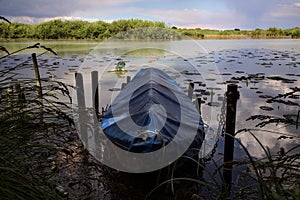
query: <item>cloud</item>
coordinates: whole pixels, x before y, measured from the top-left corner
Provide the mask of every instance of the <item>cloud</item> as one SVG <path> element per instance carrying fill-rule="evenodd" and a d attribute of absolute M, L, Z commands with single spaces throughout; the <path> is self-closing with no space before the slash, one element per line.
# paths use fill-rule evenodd
<path fill-rule="evenodd" d="M 72 5 L 72 0 L 68 0 L 60 1 L 60 0 L 42 1 L 40 0 L 32 1 L 12 0 L 4 2 L 3 0 L 1 2 L 0 1 L 1 5 L 0 11 L 1 15 L 12 16 L 24 16 L 40 18 L 47 17 L 53 17 L 62 15 L 62 13 L 65 13 L 65 15 L 70 15 L 72 12 L 77 3 L 75 2 L 74 1 Z"/>
<path fill-rule="evenodd" d="M 46 22 L 52 20 L 58 19 L 65 20 L 79 20 L 93 22 L 100 20 L 97 18 L 88 18 L 80 17 L 66 16 L 48 17 L 38 18 L 34 17 L 22 16 L 17 16 L 15 17 L 11 17 L 10 20 L 12 22 L 18 22 L 28 24 L 34 24 L 42 22 Z M 105 21 L 107 20 L 102 20 Z"/>
<path fill-rule="evenodd" d="M 229 10 L 235 11 L 237 18 L 244 18 L 242 26 L 247 26 L 251 28 L 261 27 L 266 28 L 271 26 L 275 26 L 292 27 L 298 26 L 299 23 L 300 11 L 299 9 L 300 3 L 293 0 L 287 0 L 283 1 L 281 0 L 265 0 L 263 1 L 259 0 L 243 1 L 229 0 L 222 0 Z"/>
<path fill-rule="evenodd" d="M 64 16 L 73 16 L 81 14 L 90 15 L 95 15 L 108 14 L 112 10 L 116 10 L 113 12 L 117 12 L 116 8 L 128 3 L 136 2 L 141 0 L 105 0 L 107 1 L 91 0 L 82 1 L 76 0 L 53 0 L 49 1 L 39 0 L 32 0 L 28 1 L 20 0 L 10 0 L 8 1 L 0 0 L 1 5 L 0 10 L 1 15 L 8 16 L 25 16 L 39 18 L 51 17 Z"/>
<path fill-rule="evenodd" d="M 270 12 L 271 17 L 279 18 L 280 17 L 289 17 L 296 16 L 294 17 L 300 17 L 300 3 L 297 3 L 293 4 L 278 4 L 277 8 Z"/>
<path fill-rule="evenodd" d="M 144 9 L 135 9 L 135 12 L 145 16 L 151 16 L 156 19 L 160 19 L 165 21 L 173 25 L 180 27 L 188 27 L 193 28 L 197 27 L 202 28 L 217 28 L 226 29 L 231 28 L 236 26 L 239 20 L 236 20 L 235 15 L 229 12 L 222 12 L 216 13 L 211 11 L 195 9 L 154 9 L 150 10 Z"/>
<path fill-rule="evenodd" d="M 266 24 L 270 27 L 274 26 L 284 28 L 299 27 L 300 11 L 300 2 L 298 7 L 297 5 L 299 4 L 295 3 L 281 3 L 279 4 L 278 4 L 271 10 L 262 17 L 262 23 Z"/>

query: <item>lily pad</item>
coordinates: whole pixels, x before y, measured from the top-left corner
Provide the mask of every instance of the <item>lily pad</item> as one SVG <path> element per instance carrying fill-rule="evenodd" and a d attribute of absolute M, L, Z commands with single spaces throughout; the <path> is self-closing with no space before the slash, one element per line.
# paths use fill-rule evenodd
<path fill-rule="evenodd" d="M 261 109 L 265 111 L 270 111 L 274 110 L 274 108 L 267 106 L 260 106 L 260 110 Z"/>

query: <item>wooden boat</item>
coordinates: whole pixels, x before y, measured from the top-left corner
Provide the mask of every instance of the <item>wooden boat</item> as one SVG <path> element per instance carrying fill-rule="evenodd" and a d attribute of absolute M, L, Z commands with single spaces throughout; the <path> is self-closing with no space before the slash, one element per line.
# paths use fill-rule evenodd
<path fill-rule="evenodd" d="M 114 144 L 127 151 L 138 153 L 147 153 L 156 151 L 166 146 L 175 140 L 178 145 L 188 143 L 185 141 L 190 141 L 189 146 L 184 148 L 185 155 L 192 156 L 198 155 L 199 150 L 202 144 L 204 137 L 204 131 L 202 119 L 196 107 L 193 103 L 176 83 L 174 80 L 161 70 L 154 68 L 147 68 L 139 71 L 136 75 L 115 98 L 102 119 L 101 127 L 104 133 Z M 174 151 L 180 150 L 176 148 Z"/>

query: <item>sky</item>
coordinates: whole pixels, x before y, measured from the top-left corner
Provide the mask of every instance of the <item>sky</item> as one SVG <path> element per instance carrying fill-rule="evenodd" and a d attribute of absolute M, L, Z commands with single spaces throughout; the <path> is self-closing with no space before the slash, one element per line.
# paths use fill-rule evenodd
<path fill-rule="evenodd" d="M 82 20 L 94 21 L 101 20 L 109 22 L 120 19 L 139 19 L 159 21 L 164 21 L 167 25 L 185 28 L 220 29 L 220 30 L 237 28 L 245 30 L 260 28 L 265 29 L 270 27 L 287 28 L 300 27 L 300 0 L 147 0 L 53 0 L 0 0 L 0 15 L 5 17 L 12 22 L 28 23 L 32 24 L 53 19 Z"/>

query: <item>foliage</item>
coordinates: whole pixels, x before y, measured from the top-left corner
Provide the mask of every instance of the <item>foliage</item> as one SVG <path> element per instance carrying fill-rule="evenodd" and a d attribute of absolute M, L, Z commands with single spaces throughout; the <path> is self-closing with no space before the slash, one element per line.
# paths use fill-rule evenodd
<path fill-rule="evenodd" d="M 286 114 L 281 117 L 276 116 L 264 115 L 255 115 L 248 118 L 247 120 L 258 120 L 262 121 L 255 126 L 259 127 L 263 127 L 270 124 L 278 124 L 280 123 L 284 125 L 295 126 L 297 130 L 300 123 L 299 119 L 300 109 L 299 111 L 300 106 L 298 102 L 292 100 L 296 97 L 299 96 L 300 92 L 300 88 L 296 87 L 293 88 L 289 88 L 292 90 L 289 92 L 287 92 L 283 94 L 278 94 L 277 96 L 273 97 L 267 98 L 266 102 L 269 103 L 274 103 L 283 104 L 287 105 L 294 106 L 296 111 L 298 110 L 298 115 L 294 114 Z"/>
<path fill-rule="evenodd" d="M 264 151 L 265 157 L 258 160 L 254 160 L 255 156 L 251 155 L 247 150 L 245 146 L 243 146 L 241 142 L 239 142 L 242 147 L 249 157 L 251 162 L 252 172 L 255 173 L 254 179 L 260 187 L 260 199 L 299 199 L 300 195 L 300 189 L 299 191 L 300 183 L 299 166 L 300 162 L 299 157 L 299 151 L 300 145 L 296 145 L 290 149 L 286 150 L 282 148 L 276 154 L 272 154 L 269 148 L 263 145 L 253 132 L 256 130 L 245 129 L 238 132 L 246 131 L 254 137 L 256 141 L 262 149 Z"/>
<path fill-rule="evenodd" d="M 237 133 L 246 132 L 250 134 L 255 140 L 264 153 L 264 157 L 257 159 L 255 155 L 251 155 L 250 153 L 240 140 L 235 137 L 236 142 L 244 151 L 247 158 L 240 160 L 234 160 L 231 162 L 233 166 L 232 173 L 236 173 L 239 174 L 237 180 L 232 180 L 231 190 L 228 190 L 227 186 L 228 186 L 222 173 L 224 165 L 213 159 L 211 169 L 209 169 L 201 162 L 192 158 L 185 157 L 197 164 L 204 172 L 207 176 L 207 178 L 183 177 L 178 177 L 174 175 L 174 171 L 181 169 L 176 169 L 176 165 L 173 165 L 171 176 L 169 179 L 161 183 L 148 193 L 145 199 L 153 199 L 150 197 L 154 196 L 156 191 L 167 185 L 167 188 L 171 188 L 172 192 L 175 196 L 175 200 L 177 193 L 175 189 L 176 184 L 183 183 L 192 183 L 199 188 L 196 193 L 187 198 L 196 199 L 272 199 L 276 200 L 285 199 L 300 199 L 300 183 L 299 166 L 300 162 L 299 155 L 300 144 L 286 150 L 282 148 L 276 153 L 271 153 L 268 147 L 262 145 L 262 144 L 255 134 L 256 129 L 244 129 L 237 132 Z M 266 131 L 267 134 L 272 132 Z M 179 190 L 182 188 L 176 188 Z"/>
<path fill-rule="evenodd" d="M 61 21 L 63 20 L 54 20 L 33 25 L 26 24 L 14 23 L 9 24 L 5 22 L 1 22 L 0 25 L 1 38 L 26 38 L 49 39 L 103 39 L 108 38 L 115 35 L 120 32 L 140 28 L 151 27 L 164 28 L 165 24 L 162 22 L 154 22 L 146 20 L 132 19 L 127 20 L 118 20 L 111 23 L 103 22 L 105 21 L 90 22 L 78 20 L 73 21 L 71 20 Z"/>
<path fill-rule="evenodd" d="M 150 27 L 146 28 L 141 28 L 133 29 L 126 31 L 121 32 L 112 37 L 114 39 L 143 39 L 141 40 L 149 39 L 162 40 L 177 39 L 181 39 L 181 35 L 177 32 L 173 30 L 164 28 L 156 27 Z"/>
<path fill-rule="evenodd" d="M 232 30 L 218 30 L 202 29 L 198 28 L 194 29 L 176 29 L 184 35 L 194 38 L 205 39 L 213 38 L 220 39 L 225 38 L 223 39 L 229 38 L 227 39 L 250 38 L 258 39 L 279 38 L 299 38 L 300 36 L 300 28 L 296 27 L 297 28 L 288 29 L 284 30 L 280 28 L 270 27 L 272 28 L 270 28 L 266 30 L 261 29 L 249 30 L 241 30 L 237 28 L 236 28 Z"/>
<path fill-rule="evenodd" d="M 172 175 L 168 180 L 158 185 L 147 195 L 146 199 L 151 199 L 154 193 L 165 185 L 171 185 L 173 194 L 177 194 L 174 190 L 174 185 L 184 181 L 195 184 L 200 188 L 197 192 L 193 194 L 192 199 L 272 199 L 276 200 L 287 199 L 300 199 L 300 176 L 299 172 L 300 160 L 300 153 L 299 136 L 283 133 L 276 131 L 278 124 L 284 125 L 288 127 L 295 126 L 298 130 L 300 110 L 298 110 L 298 114 L 287 114 L 282 117 L 263 115 L 254 115 L 247 120 L 262 120 L 257 124 L 260 128 L 254 129 L 243 129 L 236 132 L 234 136 L 228 135 L 235 139 L 237 144 L 245 154 L 241 160 L 233 160 L 229 163 L 234 167 L 230 168 L 233 174 L 238 174 L 238 178 L 230 180 L 231 191 L 228 187 L 228 183 L 225 179 L 224 171 L 222 172 L 226 164 L 218 162 L 218 158 L 212 160 L 214 166 L 204 166 L 207 164 L 204 160 L 204 164 L 191 158 L 199 167 L 204 170 L 205 178 L 185 177 L 177 177 Z M 277 152 L 271 152 L 268 146 L 264 146 L 255 133 L 272 134 L 278 135 L 277 140 L 289 139 L 293 140 L 293 146 L 284 148 L 280 147 Z M 266 102 L 271 103 L 283 104 L 292 106 L 297 109 L 300 105 L 292 99 L 297 99 L 300 89 L 295 87 L 286 93 L 267 98 Z M 251 154 L 241 141 L 237 137 L 242 133 L 249 134 L 258 145 L 258 149 L 262 149 L 263 155 L 258 158 L 256 154 Z M 266 126 L 266 130 L 261 128 Z M 209 170 L 214 170 L 213 173 Z M 176 170 L 174 166 L 173 171 Z"/>
<path fill-rule="evenodd" d="M 54 166 L 49 164 L 49 155 L 54 155 L 62 148 L 53 142 L 70 130 L 73 120 L 70 118 L 68 102 L 60 102 L 57 98 L 61 95 L 70 98 L 68 86 L 60 82 L 55 81 L 43 80 L 42 85 L 43 94 L 41 98 L 37 91 L 36 80 L 28 78 L 16 77 L 14 72 L 19 69 L 23 65 L 17 65 L 0 71 L 0 149 L 1 153 L 0 160 L 0 169 L 1 173 L 0 184 L 0 189 L 1 197 L 5 199 L 60 199 L 60 196 L 54 192 L 54 186 L 49 182 L 49 178 L 54 175 L 55 171 L 50 168 Z M 31 49 L 39 47 L 39 43 L 22 49 Z M 0 58 L 0 62 L 5 62 L 5 58 L 15 53 L 12 53 Z M 48 51 L 52 49 L 42 46 Z"/>
<path fill-rule="evenodd" d="M 251 38 L 300 38 L 300 28 L 298 27 L 284 30 L 280 28 L 272 27 L 266 30 L 261 29 L 249 30 L 241 30 L 237 28 L 230 30 L 219 30 L 203 29 L 199 28 L 191 29 L 172 27 L 167 27 L 164 22 L 135 19 L 127 19 L 117 20 L 110 23 L 103 21 L 90 22 L 79 20 L 63 20 L 58 19 L 33 25 L 17 23 L 7 23 L 6 21 L 0 22 L 0 38 L 12 38 L 10 39 L 20 38 L 55 39 L 105 39 L 121 33 L 143 28 L 163 28 L 172 30 L 169 35 L 165 35 L 162 37 L 167 39 L 174 38 L 174 31 L 176 31 L 184 36 L 186 36 L 197 39 L 220 39 Z M 152 35 L 150 38 L 156 39 Z M 138 33 L 138 30 L 134 31 Z M 149 36 L 145 37 L 149 39 Z"/>

